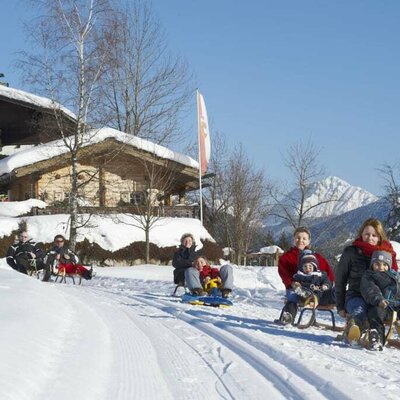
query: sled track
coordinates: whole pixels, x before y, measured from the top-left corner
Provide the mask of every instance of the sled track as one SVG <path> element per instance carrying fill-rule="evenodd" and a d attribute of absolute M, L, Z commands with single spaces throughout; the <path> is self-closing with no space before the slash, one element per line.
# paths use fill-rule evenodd
<path fill-rule="evenodd" d="M 330 382 L 325 380 L 288 355 L 272 346 L 257 340 L 251 336 L 236 328 L 228 326 L 222 322 L 215 322 L 205 317 L 201 318 L 193 313 L 188 313 L 172 304 L 170 300 L 164 300 L 150 294 L 137 294 L 120 292 L 102 287 L 92 287 L 92 291 L 102 291 L 113 297 L 123 298 L 158 309 L 188 324 L 217 341 L 223 346 L 239 357 L 268 381 L 273 383 L 275 387 L 285 398 L 294 399 L 312 398 L 341 399 L 351 399 L 345 393 L 332 386 Z M 236 398 L 230 392 L 229 388 L 225 385 L 220 376 L 207 361 L 205 357 L 190 343 L 185 341 L 190 346 L 203 358 L 218 378 L 231 398 Z"/>

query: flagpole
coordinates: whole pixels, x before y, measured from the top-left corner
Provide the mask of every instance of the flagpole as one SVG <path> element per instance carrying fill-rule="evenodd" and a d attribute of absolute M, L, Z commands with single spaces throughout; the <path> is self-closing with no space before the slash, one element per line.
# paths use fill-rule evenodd
<path fill-rule="evenodd" d="M 197 112 L 198 132 L 198 144 L 199 174 L 199 185 L 200 205 L 200 220 L 202 226 L 203 224 L 203 211 L 202 190 L 202 175 L 201 158 L 200 139 L 201 141 L 200 134 L 200 105 L 199 92 L 200 91 L 196 90 L 197 106 Z"/>

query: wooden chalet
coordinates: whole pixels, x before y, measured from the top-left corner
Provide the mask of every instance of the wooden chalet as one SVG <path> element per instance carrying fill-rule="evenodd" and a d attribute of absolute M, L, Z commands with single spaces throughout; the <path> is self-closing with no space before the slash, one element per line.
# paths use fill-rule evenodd
<path fill-rule="evenodd" d="M 103 128 L 91 134 L 94 139 L 81 148 L 78 153 L 79 212 L 108 213 L 125 212 L 140 213 L 150 196 L 154 212 L 163 216 L 198 217 L 198 205 L 192 206 L 186 204 L 185 197 L 187 192 L 198 189 L 198 163 L 189 157 L 155 144 L 109 128 Z M 10 201 L 20 201 L 32 198 L 43 200 L 47 205 L 46 209 L 35 210 L 39 213 L 65 213 L 69 198 L 71 185 L 71 154 L 61 140 L 43 143 L 4 158 L 0 160 L 0 188 Z M 1 96 L 5 92 L 0 90 L 0 126 L 2 135 L 8 144 L 37 143 L 41 133 L 30 130 L 30 120 L 36 116 L 35 112 L 43 112 L 43 108 L 37 109 L 36 103 L 26 107 L 23 100 L 12 97 L 11 101 L 4 100 Z M 66 113 L 66 118 L 71 118 L 70 114 Z M 18 114 L 21 124 L 17 124 Z M 172 199 L 180 199 L 173 204 Z"/>
<path fill-rule="evenodd" d="M 0 85 L 0 137 L 2 146 L 9 145 L 16 145 L 37 144 L 50 141 L 56 139 L 56 136 L 51 128 L 55 126 L 55 110 L 62 119 L 65 125 L 72 128 L 75 123 L 75 117 L 73 113 L 59 104 L 53 102 L 49 99 L 2 85 Z"/>

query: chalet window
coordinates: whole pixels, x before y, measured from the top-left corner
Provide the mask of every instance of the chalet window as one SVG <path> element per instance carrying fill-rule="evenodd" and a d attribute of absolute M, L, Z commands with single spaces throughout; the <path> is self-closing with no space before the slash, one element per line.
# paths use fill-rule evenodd
<path fill-rule="evenodd" d="M 63 192 L 54 192 L 54 202 L 61 202 L 65 199 L 64 198 Z"/>
<path fill-rule="evenodd" d="M 131 192 L 130 195 L 130 204 L 137 205 L 142 205 L 143 203 L 144 197 L 143 192 Z"/>

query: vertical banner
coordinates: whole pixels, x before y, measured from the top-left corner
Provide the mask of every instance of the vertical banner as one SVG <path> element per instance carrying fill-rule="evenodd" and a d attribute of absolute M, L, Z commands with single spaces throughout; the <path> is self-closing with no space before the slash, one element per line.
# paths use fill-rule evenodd
<path fill-rule="evenodd" d="M 207 113 L 205 105 L 203 96 L 198 92 L 197 93 L 198 99 L 197 103 L 198 107 L 198 128 L 199 150 L 199 157 L 200 171 L 202 175 L 207 171 L 209 159 L 210 159 L 211 147 L 209 128 L 208 121 Z"/>

